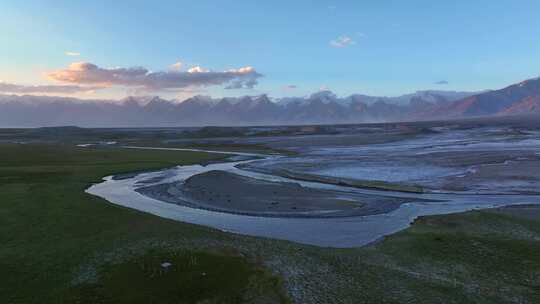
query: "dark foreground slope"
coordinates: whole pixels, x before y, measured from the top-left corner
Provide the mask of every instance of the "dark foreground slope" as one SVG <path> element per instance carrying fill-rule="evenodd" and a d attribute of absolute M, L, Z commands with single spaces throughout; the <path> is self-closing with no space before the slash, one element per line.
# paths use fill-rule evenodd
<path fill-rule="evenodd" d="M 286 242 L 232 235 L 201 227 L 166 220 L 109 204 L 105 201 L 84 194 L 84 188 L 108 174 L 170 166 L 174 164 L 207 161 L 210 155 L 182 152 L 138 151 L 107 148 L 99 149 L 77 149 L 59 144 L 54 146 L 34 145 L 0 145 L 0 303 L 201 303 L 287 303 L 284 294 L 295 303 L 540 303 L 540 224 L 537 207 L 517 208 L 422 218 L 413 227 L 367 248 L 340 250 L 309 247 Z M 173 265 L 167 269 L 160 265 L 168 261 Z"/>

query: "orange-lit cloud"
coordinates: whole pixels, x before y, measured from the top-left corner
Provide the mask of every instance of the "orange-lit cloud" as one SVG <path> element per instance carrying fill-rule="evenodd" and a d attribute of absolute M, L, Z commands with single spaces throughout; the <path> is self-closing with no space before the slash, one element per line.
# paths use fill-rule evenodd
<path fill-rule="evenodd" d="M 253 88 L 257 83 L 258 78 L 263 76 L 251 67 L 246 67 L 219 72 L 211 71 L 197 66 L 186 71 L 173 70 L 156 72 L 151 72 L 143 67 L 121 68 L 102 68 L 94 64 L 86 62 L 77 62 L 69 65 L 68 68 L 49 73 L 48 77 L 53 80 L 68 83 L 80 85 L 91 85 L 107 87 L 116 86 L 139 88 L 149 90 L 177 90 L 192 87 L 204 87 L 218 85 L 224 85 L 226 89 Z"/>
<path fill-rule="evenodd" d="M 179 71 L 183 68 L 184 64 L 181 62 L 179 61 L 171 65 L 171 69 Z"/>

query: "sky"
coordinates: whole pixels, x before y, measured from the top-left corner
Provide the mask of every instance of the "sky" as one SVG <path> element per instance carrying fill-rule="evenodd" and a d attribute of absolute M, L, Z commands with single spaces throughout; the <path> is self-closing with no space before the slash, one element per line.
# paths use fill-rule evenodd
<path fill-rule="evenodd" d="M 204 1 L 135 1 L 22 1 L 0 0 L 0 93 L 72 96 L 83 98 L 106 98 L 119 99 L 129 95 L 158 95 L 168 98 L 185 98 L 199 94 L 217 97 L 266 94 L 274 97 L 301 96 L 328 89 L 340 96 L 356 93 L 381 96 L 393 96 L 425 89 L 471 91 L 500 88 L 526 79 L 540 76 L 540 0 L 448 1 L 408 0 L 350 1 Z"/>

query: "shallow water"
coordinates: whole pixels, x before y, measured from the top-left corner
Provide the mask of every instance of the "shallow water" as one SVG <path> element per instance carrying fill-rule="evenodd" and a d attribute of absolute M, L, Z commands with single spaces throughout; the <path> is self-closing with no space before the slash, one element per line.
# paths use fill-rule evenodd
<path fill-rule="evenodd" d="M 404 205 L 395 210 L 385 214 L 344 218 L 274 218 L 238 215 L 198 209 L 167 203 L 143 195 L 134 190 L 143 186 L 182 181 L 194 175 L 213 170 L 221 170 L 256 178 L 273 181 L 293 181 L 286 178 L 239 169 L 237 165 L 252 162 L 253 160 L 243 161 L 211 164 L 206 166 L 194 165 L 177 167 L 170 169 L 140 174 L 134 177 L 116 181 L 111 177 L 104 178 L 104 182 L 94 185 L 87 189 L 88 193 L 101 197 L 112 203 L 171 219 L 189 223 L 203 225 L 229 232 L 247 235 L 287 240 L 316 246 L 345 248 L 365 245 L 378 239 L 406 228 L 417 216 L 451 213 L 516 204 L 540 204 L 540 196 L 514 195 L 487 195 L 429 194 L 418 194 L 350 188 L 333 185 L 293 180 L 306 187 L 333 189 L 369 194 L 388 195 L 420 199 Z M 270 155 L 269 161 L 279 161 L 280 157 Z M 242 153 L 247 156 L 256 156 L 248 153 Z M 170 148 L 166 150 L 185 150 Z M 426 199 L 438 201 L 425 202 Z"/>
<path fill-rule="evenodd" d="M 363 180 L 373 180 L 391 182 L 401 182 L 421 180 L 436 177 L 461 173 L 461 171 L 449 168 L 421 165 L 411 166 L 407 166 L 395 164 L 383 164 L 385 163 L 368 165 L 351 163 L 325 169 L 312 171 L 311 173 L 336 177 L 340 177 Z"/>
<path fill-rule="evenodd" d="M 496 165 L 500 163 L 524 161 L 528 159 L 540 162 L 540 134 L 535 132 L 518 133 L 501 128 L 479 128 L 470 130 L 452 130 L 441 133 L 425 135 L 395 142 L 353 146 L 335 146 L 308 148 L 297 156 L 284 159 L 259 161 L 251 164 L 252 167 L 268 172 L 283 170 L 361 180 L 373 180 L 422 186 L 427 189 L 438 189 L 452 178 L 473 175 L 480 166 Z M 493 180 L 483 180 L 475 184 L 465 184 L 469 188 L 460 191 L 475 193 L 518 193 L 522 191 L 537 192 L 535 183 L 530 189 L 515 187 L 516 182 L 498 178 L 494 175 Z M 530 176 L 524 178 L 539 179 L 540 175 L 529 172 Z M 484 185 L 495 185 L 488 189 Z M 448 192 L 457 190 L 444 189 Z"/>

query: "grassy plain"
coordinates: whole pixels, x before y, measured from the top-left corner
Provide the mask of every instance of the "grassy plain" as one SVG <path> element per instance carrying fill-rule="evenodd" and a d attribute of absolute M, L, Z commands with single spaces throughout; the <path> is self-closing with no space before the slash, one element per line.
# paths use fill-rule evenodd
<path fill-rule="evenodd" d="M 116 206 L 84 193 L 85 188 L 109 174 L 139 170 L 147 170 L 206 161 L 222 157 L 203 153 L 114 149 L 87 149 L 58 145 L 0 145 L 0 274 L 0 298 L 2 303 L 59 303 L 64 302 L 85 303 L 194 303 L 205 300 L 218 303 L 240 303 L 249 290 L 257 290 L 257 286 L 269 286 L 260 290 L 260 296 L 281 299 L 278 281 L 256 263 L 223 248 L 202 251 L 163 247 L 160 241 L 178 238 L 194 238 L 211 235 L 219 238 L 219 234 L 211 230 L 169 221 Z M 172 263 L 171 267 L 163 268 L 160 263 Z"/>
<path fill-rule="evenodd" d="M 104 176 L 114 173 L 153 169 L 206 161 L 222 157 L 203 153 L 105 148 L 84 149 L 62 144 L 2 144 L 0 151 L 0 303 L 285 303 L 290 300 L 296 303 L 540 303 L 540 225 L 538 207 L 527 207 L 477 211 L 460 214 L 420 218 L 412 227 L 368 247 L 353 249 L 328 249 L 300 245 L 287 242 L 227 234 L 203 227 L 171 221 L 113 205 L 84 193 L 84 189 Z M 166 269 L 160 265 L 166 262 L 173 264 Z"/>

